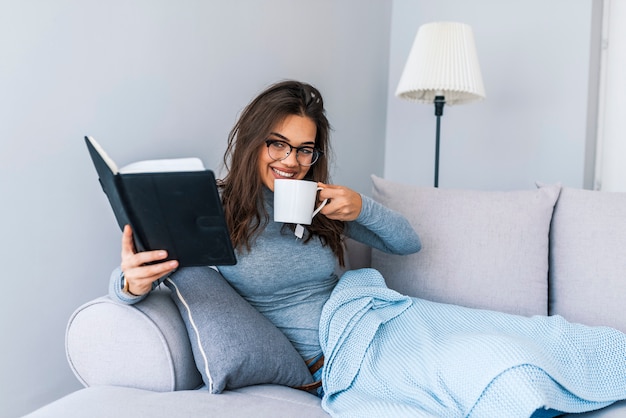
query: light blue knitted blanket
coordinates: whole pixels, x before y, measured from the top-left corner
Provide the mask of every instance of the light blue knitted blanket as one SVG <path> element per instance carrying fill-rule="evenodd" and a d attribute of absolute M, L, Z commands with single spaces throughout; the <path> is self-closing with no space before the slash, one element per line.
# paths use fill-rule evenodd
<path fill-rule="evenodd" d="M 401 295 L 385 286 L 384 279 L 376 270 L 364 269 L 345 273 L 323 309 L 320 325 L 320 338 L 326 359 L 323 374 L 324 389 L 323 408 L 334 417 L 525 417 L 551 417 L 563 412 L 583 412 L 601 408 L 626 397 L 626 335 L 608 327 L 590 327 L 569 323 L 559 316 L 531 318 L 431 302 Z"/>

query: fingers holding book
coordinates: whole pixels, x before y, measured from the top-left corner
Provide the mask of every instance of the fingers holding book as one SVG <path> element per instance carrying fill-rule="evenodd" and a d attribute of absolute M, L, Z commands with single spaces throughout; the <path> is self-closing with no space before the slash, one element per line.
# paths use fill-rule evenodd
<path fill-rule="evenodd" d="M 125 291 L 130 294 L 136 296 L 142 295 L 149 292 L 152 288 L 152 283 L 162 277 L 174 271 L 178 266 L 178 261 L 172 260 L 158 262 L 167 258 L 167 252 L 163 250 L 159 250 L 140 252 L 136 252 L 133 239 L 133 233 L 130 226 L 126 225 L 123 230 L 121 246 L 121 269 L 124 274 L 125 286 Z"/>

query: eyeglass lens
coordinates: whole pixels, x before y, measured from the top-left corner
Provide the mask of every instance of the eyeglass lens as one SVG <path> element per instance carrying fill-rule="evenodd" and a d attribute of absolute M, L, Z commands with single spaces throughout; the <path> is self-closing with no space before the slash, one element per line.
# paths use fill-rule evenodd
<path fill-rule="evenodd" d="M 267 140 L 268 152 L 271 159 L 278 161 L 286 159 L 295 148 L 296 154 L 296 159 L 299 164 L 307 166 L 313 164 L 317 161 L 319 154 L 317 150 L 311 147 L 302 147 L 296 148 L 283 141 L 275 140 Z"/>

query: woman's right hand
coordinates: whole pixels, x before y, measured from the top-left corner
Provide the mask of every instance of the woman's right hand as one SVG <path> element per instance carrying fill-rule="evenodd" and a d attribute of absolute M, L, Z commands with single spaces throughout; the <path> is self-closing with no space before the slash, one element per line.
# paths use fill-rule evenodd
<path fill-rule="evenodd" d="M 148 293 L 152 288 L 152 283 L 162 277 L 174 271 L 178 266 L 178 262 L 173 260 L 152 264 L 145 264 L 165 259 L 168 253 L 164 250 L 159 250 L 140 252 L 136 252 L 134 244 L 132 229 L 128 224 L 123 229 L 121 249 L 121 269 L 124 275 L 124 279 L 128 284 L 128 289 L 131 294 L 139 296 Z"/>

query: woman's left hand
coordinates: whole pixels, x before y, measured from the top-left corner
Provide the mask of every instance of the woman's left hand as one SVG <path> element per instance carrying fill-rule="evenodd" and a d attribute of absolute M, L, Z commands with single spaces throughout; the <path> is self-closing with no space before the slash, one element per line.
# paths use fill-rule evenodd
<path fill-rule="evenodd" d="M 319 193 L 319 202 L 323 201 L 324 199 L 328 199 L 328 203 L 321 209 L 320 213 L 324 215 L 330 219 L 344 221 L 353 221 L 359 216 L 362 205 L 362 200 L 360 194 L 344 186 L 330 185 L 318 182 L 318 187 L 323 188 Z"/>

